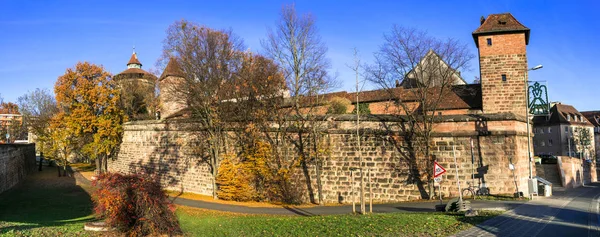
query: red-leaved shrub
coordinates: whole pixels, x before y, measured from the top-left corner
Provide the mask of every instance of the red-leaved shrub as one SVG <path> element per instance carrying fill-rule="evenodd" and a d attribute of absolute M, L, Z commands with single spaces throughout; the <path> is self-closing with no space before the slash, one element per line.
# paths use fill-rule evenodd
<path fill-rule="evenodd" d="M 124 175 L 116 173 L 108 173 L 100 175 L 92 184 L 98 188 L 95 192 L 95 213 L 100 218 L 104 218 L 107 225 L 115 228 L 119 231 L 125 233 L 129 236 L 141 236 L 162 234 L 175 235 L 182 233 L 176 216 L 171 208 L 167 196 L 163 191 L 159 182 L 154 178 L 147 175 L 140 175 L 136 174 L 128 175 Z"/>

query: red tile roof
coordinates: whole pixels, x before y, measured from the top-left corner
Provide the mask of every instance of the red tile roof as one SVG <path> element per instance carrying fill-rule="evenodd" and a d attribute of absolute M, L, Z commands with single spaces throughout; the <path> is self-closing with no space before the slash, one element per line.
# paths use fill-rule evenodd
<path fill-rule="evenodd" d="M 512 14 L 508 13 L 503 13 L 499 14 L 490 14 L 484 21 L 472 34 L 477 46 L 478 42 L 477 37 L 480 35 L 488 35 L 501 33 L 518 32 L 524 32 L 526 37 L 526 44 L 528 44 L 529 40 L 530 29 L 526 27 L 517 20 Z"/>
<path fill-rule="evenodd" d="M 179 64 L 175 59 L 171 58 L 168 63 L 159 79 L 160 81 L 168 76 L 184 77 L 184 75 L 183 71 L 179 65 Z"/>
<path fill-rule="evenodd" d="M 592 126 L 592 125 L 585 116 L 574 108 L 573 106 L 564 104 L 555 104 L 550 110 L 550 118 L 547 119 L 545 116 L 538 116 L 534 117 L 533 121 L 534 125 L 555 125 L 562 124 L 581 125 Z M 574 117 L 581 118 L 576 121 Z M 567 118 L 568 115 L 571 119 Z"/>
<path fill-rule="evenodd" d="M 482 109 L 481 94 L 481 89 L 480 84 L 468 84 L 466 85 L 455 85 L 442 96 L 442 103 L 438 104 L 438 109 L 442 110 L 457 109 Z M 399 98 L 405 102 L 418 102 L 419 97 L 417 89 L 408 89 L 397 87 L 398 88 L 382 89 L 360 92 L 359 97 L 359 103 L 367 103 L 389 101 L 394 101 Z M 349 99 L 354 105 L 356 102 L 356 92 L 349 93 L 345 91 L 341 92 L 337 92 L 319 95 L 319 101 L 323 102 L 329 100 L 334 97 L 340 97 Z M 437 88 L 429 88 L 427 93 L 434 95 L 439 95 L 439 92 Z M 303 97 L 303 103 L 310 103 L 310 101 L 316 101 L 316 99 L 312 97 Z M 435 96 L 430 96 L 430 98 L 438 98 Z"/>
<path fill-rule="evenodd" d="M 590 122 L 596 127 L 600 127 L 600 111 L 585 111 L 580 113 L 587 118 L 586 119 Z"/>
<path fill-rule="evenodd" d="M 144 70 L 137 68 L 128 68 L 128 69 L 114 76 L 115 81 L 116 80 L 125 79 L 134 79 L 143 78 L 147 79 L 156 80 L 156 76 Z"/>
<path fill-rule="evenodd" d="M 140 61 L 139 61 L 135 52 L 134 52 L 131 57 L 128 63 L 126 64 L 128 65 L 133 64 L 137 64 L 142 65 Z"/>

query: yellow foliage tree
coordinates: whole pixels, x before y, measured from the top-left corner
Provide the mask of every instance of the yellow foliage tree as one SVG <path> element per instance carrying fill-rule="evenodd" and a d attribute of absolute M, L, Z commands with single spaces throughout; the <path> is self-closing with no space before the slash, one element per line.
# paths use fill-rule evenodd
<path fill-rule="evenodd" d="M 60 76 L 57 81 L 54 89 L 59 112 L 53 120 L 51 127 L 61 130 L 53 132 L 53 137 L 57 142 L 58 150 L 64 151 L 63 159 L 67 159 L 71 152 L 75 149 L 82 154 L 96 160 L 97 170 L 102 173 L 102 165 L 106 170 L 106 159 L 115 154 L 120 143 L 123 129 L 122 124 L 126 119 L 123 111 L 119 106 L 120 94 L 111 76 L 103 67 L 85 62 L 80 62 L 73 68 L 67 69 L 64 75 Z"/>
<path fill-rule="evenodd" d="M 219 169 L 218 175 L 216 181 L 218 188 L 217 194 L 219 198 L 226 200 L 243 201 L 248 201 L 252 199 L 253 188 L 250 186 L 250 182 L 248 182 L 248 177 L 247 173 L 243 167 L 245 165 L 232 161 L 236 158 L 232 155 L 228 153 L 221 162 Z"/>

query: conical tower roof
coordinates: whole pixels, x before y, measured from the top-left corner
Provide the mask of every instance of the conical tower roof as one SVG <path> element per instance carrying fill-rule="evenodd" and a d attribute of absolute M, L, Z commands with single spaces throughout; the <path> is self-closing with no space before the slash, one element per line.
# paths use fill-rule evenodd
<path fill-rule="evenodd" d="M 172 58 L 171 57 L 168 63 L 159 80 L 161 80 L 169 76 L 184 77 L 184 73 L 176 59 Z"/>
<path fill-rule="evenodd" d="M 127 69 L 119 74 L 115 75 L 114 79 L 116 80 L 127 79 L 148 79 L 154 82 L 157 79 L 156 76 L 142 69 L 141 68 L 142 64 L 141 63 L 138 59 L 137 55 L 134 51 L 127 65 Z"/>
<path fill-rule="evenodd" d="M 132 64 L 136 64 L 140 66 L 141 67 L 142 65 L 140 61 L 138 60 L 137 55 L 134 51 L 128 63 L 127 62 L 127 66 L 131 65 Z"/>

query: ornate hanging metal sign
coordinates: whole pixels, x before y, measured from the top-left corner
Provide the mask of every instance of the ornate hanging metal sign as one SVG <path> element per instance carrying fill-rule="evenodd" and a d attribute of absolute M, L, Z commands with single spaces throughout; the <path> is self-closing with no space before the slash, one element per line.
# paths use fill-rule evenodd
<path fill-rule="evenodd" d="M 529 110 L 530 114 L 538 116 L 545 116 L 549 115 L 550 106 L 548 98 L 547 90 L 547 86 L 539 83 L 540 82 L 534 82 L 528 86 L 528 102 Z M 531 83 L 533 82 L 528 82 Z"/>

